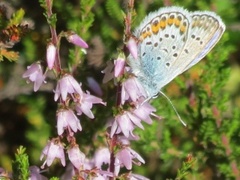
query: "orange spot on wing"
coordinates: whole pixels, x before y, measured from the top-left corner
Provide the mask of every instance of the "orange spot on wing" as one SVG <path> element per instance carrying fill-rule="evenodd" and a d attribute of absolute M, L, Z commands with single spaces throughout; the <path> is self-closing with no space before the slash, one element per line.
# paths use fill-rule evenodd
<path fill-rule="evenodd" d="M 166 27 L 167 23 L 166 21 L 160 21 L 160 27 L 163 29 Z"/>
<path fill-rule="evenodd" d="M 149 31 L 144 31 L 146 32 L 142 32 L 140 38 L 140 40 L 142 40 L 148 37 L 149 36 L 151 36 L 151 32 Z"/>
<path fill-rule="evenodd" d="M 185 33 L 186 29 L 186 26 L 181 25 L 180 28 L 181 33 Z"/>
<path fill-rule="evenodd" d="M 176 19 L 175 18 L 175 23 L 174 21 L 175 26 L 179 27 L 181 22 L 180 20 Z"/>
<path fill-rule="evenodd" d="M 167 23 L 170 25 L 172 25 L 174 21 L 174 19 L 169 18 L 168 20 L 167 18 Z"/>
<path fill-rule="evenodd" d="M 153 33 L 156 34 L 157 34 L 160 28 L 160 23 L 156 23 L 158 24 L 152 24 L 151 27 Z"/>

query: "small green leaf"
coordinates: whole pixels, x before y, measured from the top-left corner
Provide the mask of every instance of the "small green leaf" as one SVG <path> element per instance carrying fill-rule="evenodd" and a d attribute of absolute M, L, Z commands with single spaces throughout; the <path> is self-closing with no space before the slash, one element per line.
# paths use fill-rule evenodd
<path fill-rule="evenodd" d="M 19 10 L 15 12 L 10 20 L 9 24 L 7 25 L 9 26 L 21 24 L 22 21 L 24 16 L 25 12 L 23 9 L 19 9 Z"/>
<path fill-rule="evenodd" d="M 20 146 L 18 150 L 17 148 L 17 153 L 15 155 L 15 159 L 12 163 L 13 175 L 13 179 L 16 180 L 28 180 L 30 176 L 29 167 L 28 155 L 25 152 L 26 150 L 27 149 L 22 146 Z"/>
<path fill-rule="evenodd" d="M 178 171 L 176 179 L 182 179 L 188 175 L 190 171 L 193 167 L 195 162 L 196 162 L 196 159 L 194 158 L 190 155 L 189 156 L 187 159 L 187 161 L 183 162 L 182 166 Z"/>
<path fill-rule="evenodd" d="M 51 16 L 47 18 L 48 24 L 55 27 L 56 26 L 57 18 L 56 14 L 52 14 Z"/>

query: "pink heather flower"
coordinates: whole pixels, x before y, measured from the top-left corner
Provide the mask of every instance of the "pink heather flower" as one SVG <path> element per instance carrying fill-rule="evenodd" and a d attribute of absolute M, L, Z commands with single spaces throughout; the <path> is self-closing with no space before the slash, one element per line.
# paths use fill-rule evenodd
<path fill-rule="evenodd" d="M 112 138 L 114 134 L 118 134 L 122 132 L 124 135 L 124 136 L 128 137 L 130 135 L 128 134 L 133 134 L 134 126 L 127 116 L 125 115 L 120 115 L 116 116 L 111 128 L 110 138 L 111 136 Z"/>
<path fill-rule="evenodd" d="M 110 153 L 108 148 L 104 148 L 97 150 L 94 155 L 94 159 L 93 157 L 95 164 L 95 166 L 100 169 L 102 169 L 102 165 L 105 164 L 110 164 Z"/>
<path fill-rule="evenodd" d="M 134 102 L 141 98 L 142 97 L 147 97 L 146 93 L 142 86 L 136 78 L 137 77 L 133 77 L 129 78 L 125 81 L 122 83 L 121 100 L 121 104 L 124 104 L 126 100 L 130 100 L 129 99 Z"/>
<path fill-rule="evenodd" d="M 146 102 L 144 102 L 144 103 L 140 105 L 133 110 L 132 113 L 137 117 L 143 121 L 149 124 L 152 124 L 152 120 L 150 116 L 151 115 L 156 116 L 156 115 L 152 113 L 156 111 L 156 109 L 148 103 Z"/>
<path fill-rule="evenodd" d="M 40 168 L 39 168 L 36 166 L 31 166 L 29 167 L 30 173 L 30 180 L 46 180 L 48 179 L 39 173 L 41 173 Z"/>
<path fill-rule="evenodd" d="M 45 155 L 46 157 L 46 159 L 41 167 L 43 169 L 45 165 L 46 163 L 48 167 L 49 166 L 50 166 L 55 158 L 61 159 L 60 160 L 62 165 L 65 166 L 66 162 L 65 161 L 64 149 L 63 145 L 59 142 L 57 142 L 54 140 L 51 141 L 50 140 L 43 150 L 40 158 L 41 162 L 43 158 Z"/>
<path fill-rule="evenodd" d="M 114 66 L 112 62 L 113 61 L 108 61 L 107 64 L 106 68 L 101 72 L 105 74 L 103 79 L 103 83 L 105 83 L 111 80 L 112 78 L 113 80 L 114 75 L 113 74 Z"/>
<path fill-rule="evenodd" d="M 125 66 L 125 60 L 123 58 L 119 57 L 118 56 L 117 60 L 114 60 L 114 75 L 115 77 L 119 77 L 119 76 L 123 75 Z"/>
<path fill-rule="evenodd" d="M 73 146 L 75 147 L 71 147 L 67 150 L 69 159 L 74 166 L 75 168 L 79 170 L 81 166 L 85 165 L 84 164 L 85 156 L 80 150 L 78 146 L 78 145 Z"/>
<path fill-rule="evenodd" d="M 48 66 L 49 69 L 51 70 L 53 68 L 56 57 L 56 51 L 57 53 L 56 49 L 56 45 L 55 47 L 52 43 L 48 44 L 47 48 L 46 57 L 46 58 Z"/>
<path fill-rule="evenodd" d="M 25 78 L 29 78 L 29 81 L 34 82 L 34 91 L 36 92 L 40 87 L 44 81 L 45 79 L 45 75 L 43 73 L 41 65 L 38 63 L 33 63 L 33 64 L 27 67 L 27 71 L 25 71 L 22 77 Z"/>
<path fill-rule="evenodd" d="M 58 135 L 62 135 L 62 134 L 64 131 L 64 129 L 68 129 L 71 133 L 70 129 L 74 132 L 76 133 L 78 129 L 80 132 L 82 129 L 81 125 L 80 124 L 80 120 L 79 120 L 71 109 L 65 110 L 66 109 L 62 110 L 64 109 L 60 110 L 57 114 L 57 125 Z"/>
<path fill-rule="evenodd" d="M 141 123 L 141 119 L 138 118 L 138 117 L 131 113 L 126 111 L 122 115 L 118 115 L 116 116 L 112 126 L 111 129 L 111 135 L 109 136 L 113 137 L 114 134 L 119 134 L 121 131 L 124 135 L 124 136 L 128 138 L 130 135 L 134 137 L 133 131 L 135 128 L 135 126 L 137 126 L 142 129 L 144 129 L 143 125 Z"/>
<path fill-rule="evenodd" d="M 89 92 L 85 93 L 82 93 L 81 99 L 78 99 L 76 105 L 75 109 L 76 109 L 78 115 L 81 115 L 83 113 L 89 117 L 89 118 L 93 119 L 94 117 L 94 116 L 91 110 L 94 103 L 95 104 L 101 104 L 105 105 L 107 104 L 103 102 L 102 99 L 99 98 L 89 94 Z"/>
<path fill-rule="evenodd" d="M 82 48 L 88 48 L 88 45 L 81 37 L 74 33 L 70 34 L 67 38 L 68 41 L 73 44 Z"/>
<path fill-rule="evenodd" d="M 125 166 L 127 168 L 125 169 L 131 170 L 132 168 L 132 163 L 136 164 L 140 166 L 142 162 L 144 164 L 145 162 L 143 158 L 136 152 L 129 147 L 124 147 L 123 149 L 119 150 L 120 151 L 116 154 L 115 165 L 115 174 L 118 174 L 121 166 Z M 138 160 L 138 162 L 137 163 L 134 159 Z"/>
<path fill-rule="evenodd" d="M 132 38 L 131 37 L 127 43 L 127 48 L 129 49 L 130 53 L 133 57 L 135 59 L 137 59 L 138 58 L 137 45 L 136 41 Z"/>
<path fill-rule="evenodd" d="M 82 90 L 79 84 L 71 75 L 67 74 L 68 75 L 64 75 L 58 82 L 55 92 L 54 100 L 57 101 L 61 94 L 61 96 L 63 101 L 66 101 L 67 97 L 68 92 L 71 95 L 75 93 L 80 95 L 81 96 L 83 92 L 82 91 Z"/>
<path fill-rule="evenodd" d="M 101 97 L 103 94 L 102 90 L 99 84 L 95 79 L 91 77 L 87 77 L 87 82 L 88 86 L 91 90 L 92 91 L 97 95 Z"/>

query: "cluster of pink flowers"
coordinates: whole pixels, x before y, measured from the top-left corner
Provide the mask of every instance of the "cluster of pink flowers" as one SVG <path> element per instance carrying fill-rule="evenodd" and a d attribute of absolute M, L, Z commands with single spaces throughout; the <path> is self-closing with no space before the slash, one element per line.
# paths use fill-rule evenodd
<path fill-rule="evenodd" d="M 83 152 L 81 152 L 79 147 L 75 141 L 75 135 L 78 131 L 82 131 L 82 127 L 78 116 L 84 114 L 91 119 L 93 119 L 94 115 L 92 111 L 93 104 L 98 104 L 107 105 L 101 99 L 95 96 L 91 95 L 88 91 L 86 92 L 83 91 L 81 85 L 71 74 L 59 72 L 60 77 L 58 80 L 57 85 L 54 91 L 54 100 L 58 102 L 59 108 L 56 113 L 57 125 L 57 131 L 58 137 L 53 138 L 49 140 L 47 144 L 43 150 L 41 155 L 40 160 L 45 160 L 41 168 L 45 168 L 46 165 L 51 166 L 54 160 L 59 159 L 62 165 L 62 166 L 66 166 L 66 161 L 65 154 L 68 154 L 68 158 L 71 163 L 72 171 L 75 172 L 74 168 L 75 169 L 84 171 L 88 170 L 89 171 L 93 168 L 95 168 L 88 160 Z M 46 75 L 49 70 L 56 70 L 56 56 L 58 52 L 58 48 L 52 42 L 47 45 L 46 55 L 46 59 L 48 67 L 43 74 L 43 69 L 42 65 L 38 62 L 33 64 L 28 67 L 27 71 L 23 74 L 23 78 L 28 78 L 28 81 L 34 83 L 34 91 L 38 91 L 44 81 L 46 84 Z M 79 46 L 82 48 L 88 48 L 87 43 L 81 39 L 78 35 L 71 32 L 72 33 L 67 33 L 67 40 L 75 45 Z M 32 179 L 36 178 L 41 176 L 39 170 L 31 169 L 31 175 Z M 62 141 L 64 136 L 70 144 L 63 143 Z M 65 175 L 69 180 L 74 175 L 76 175 L 76 172 L 70 176 Z M 99 176 L 102 176 L 100 172 L 96 171 Z M 88 174 L 86 173 L 82 175 L 82 176 L 86 176 Z"/>
<path fill-rule="evenodd" d="M 154 116 L 156 115 L 152 112 L 156 111 L 150 104 L 146 103 L 145 103 L 136 108 L 134 108 L 128 111 L 124 111 L 123 113 L 116 115 L 112 125 L 111 127 L 111 131 L 110 135 L 112 138 L 114 134 L 118 134 L 123 133 L 124 136 L 128 138 L 131 137 L 135 139 L 137 139 L 137 137 L 133 134 L 133 130 L 137 127 L 144 129 L 143 124 L 142 126 L 141 121 L 143 121 L 149 124 L 153 123 L 152 122 L 150 115 Z"/>
<path fill-rule="evenodd" d="M 147 95 L 144 89 L 136 78 L 131 72 L 131 69 L 127 66 L 124 54 L 120 53 L 118 57 L 114 62 L 108 62 L 106 68 L 102 71 L 105 75 L 103 81 L 104 83 L 113 79 L 116 85 L 119 87 L 116 112 L 108 125 L 108 132 L 107 141 L 112 143 L 108 143 L 108 148 L 102 148 L 98 150 L 92 158 L 87 158 L 85 154 L 80 150 L 80 146 L 76 142 L 75 134 L 83 130 L 79 117 L 83 114 L 92 120 L 94 117 L 92 110 L 93 104 L 99 104 L 106 105 L 101 99 L 92 95 L 87 91 L 82 90 L 81 84 L 69 73 L 63 73 L 60 64 L 58 51 L 59 51 L 58 43 L 52 41 L 47 45 L 46 54 L 46 61 L 48 66 L 44 72 L 40 63 L 35 63 L 29 66 L 27 71 L 23 75 L 23 77 L 34 83 L 34 91 L 37 91 L 46 80 L 46 75 L 49 70 L 55 71 L 58 79 L 56 87 L 54 91 L 54 99 L 58 104 L 58 109 L 56 113 L 57 125 L 57 137 L 50 139 L 42 152 L 40 160 L 44 160 L 43 164 L 40 168 L 45 168 L 46 165 L 51 166 L 55 159 L 60 161 L 63 167 L 68 164 L 66 173 L 62 175 L 62 179 L 70 179 L 74 176 L 84 179 L 91 178 L 100 180 L 118 177 L 126 179 L 137 180 L 144 180 L 148 179 L 140 175 L 134 174 L 131 171 L 134 164 L 139 166 L 145 162 L 143 158 L 135 151 L 130 146 L 130 141 L 140 139 L 133 131 L 137 128 L 145 129 L 142 123 L 152 124 L 152 116 L 159 117 L 153 113 L 156 111 L 146 100 Z M 88 48 L 88 44 L 76 34 L 72 32 L 67 32 L 65 36 L 69 42 L 84 49 Z M 134 39 L 131 37 L 126 45 L 129 51 L 136 60 L 138 58 L 137 45 Z M 96 87 L 95 90 L 100 89 L 96 83 L 91 79 L 87 80 Z M 120 175 L 120 168 L 126 168 L 129 172 Z M 39 175 L 39 170 L 33 169 L 32 172 L 33 176 Z M 70 162 L 66 164 L 66 153 Z M 66 140 L 63 144 L 63 139 Z M 100 90 L 98 90 L 100 95 Z"/>
<path fill-rule="evenodd" d="M 140 138 L 134 134 L 134 129 L 139 128 L 144 129 L 142 122 L 143 121 L 148 124 L 152 123 L 151 115 L 157 118 L 160 118 L 153 113 L 157 110 L 149 104 L 146 100 L 147 95 L 144 89 L 139 82 L 135 76 L 131 74 L 131 70 L 126 64 L 125 58 L 123 54 L 120 54 L 118 58 L 113 63 L 108 61 L 107 66 L 102 72 L 105 74 L 103 81 L 105 83 L 113 78 L 115 84 L 120 83 L 120 92 L 116 92 L 120 95 L 118 105 L 118 110 L 117 112 L 109 123 L 109 135 L 110 141 L 113 141 L 118 150 L 114 155 L 114 163 L 112 164 L 114 171 L 114 176 L 119 176 L 120 168 L 123 167 L 130 171 L 132 170 L 132 162 L 136 165 L 140 165 L 145 162 L 143 158 L 136 152 L 130 148 L 130 140 L 137 140 Z M 137 59 L 137 45 L 134 39 L 131 38 L 127 44 L 127 48 L 128 48 L 133 57 Z M 140 175 L 133 174 L 130 172 L 120 176 L 129 179 L 148 179 Z M 123 109 L 123 105 L 129 106 L 129 109 Z M 109 165 L 111 167 L 111 161 Z"/>
<path fill-rule="evenodd" d="M 56 62 L 57 47 L 53 43 L 49 43 L 47 47 L 46 54 L 46 59 L 48 67 L 48 69 L 47 68 L 44 74 L 43 71 L 41 64 L 39 63 L 41 62 L 34 63 L 26 68 L 28 68 L 28 69 L 23 75 L 22 77 L 24 78 L 28 78 L 30 82 L 33 82 L 34 84 L 34 90 L 35 92 L 39 89 L 43 82 L 47 82 L 45 81 L 46 75 L 48 70 L 51 70 L 54 68 L 55 60 Z M 76 34 L 74 33 L 68 34 L 70 33 L 65 33 L 69 36 L 67 36 L 68 41 L 82 48 L 88 48 L 88 46 L 86 42 L 80 37 Z"/>
<path fill-rule="evenodd" d="M 74 168 L 84 170 L 85 168 L 85 155 L 80 151 L 79 146 L 75 143 L 74 136 L 77 131 L 82 131 L 82 127 L 80 121 L 80 119 L 76 116 L 84 114 L 90 118 L 95 118 L 91 110 L 94 104 L 100 104 L 105 105 L 105 103 L 99 98 L 92 95 L 88 92 L 85 93 L 82 89 L 80 84 L 69 74 L 65 74 L 63 77 L 58 80 L 57 86 L 54 92 L 55 92 L 54 100 L 59 102 L 61 105 L 57 112 L 57 130 L 59 137 L 51 139 L 47 145 L 44 149 L 41 156 L 41 161 L 44 157 L 46 158 L 42 167 L 43 169 L 45 165 L 50 166 L 54 159 L 60 159 L 62 165 L 64 166 L 66 165 L 65 158 L 65 147 L 61 141 L 61 137 L 66 136 L 69 142 L 67 149 L 68 158 L 72 164 Z M 66 105 L 72 102 L 71 107 Z"/>

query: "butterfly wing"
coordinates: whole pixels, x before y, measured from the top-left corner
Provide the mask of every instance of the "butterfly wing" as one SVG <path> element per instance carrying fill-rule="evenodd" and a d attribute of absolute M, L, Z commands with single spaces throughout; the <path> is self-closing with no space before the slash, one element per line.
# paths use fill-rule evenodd
<path fill-rule="evenodd" d="M 222 35 L 225 29 L 225 26 L 220 17 L 215 14 L 216 13 L 204 11 L 203 12 L 199 11 L 197 11 L 189 14 L 191 15 L 188 38 L 186 42 L 184 47 L 180 53 L 178 58 L 174 61 L 171 68 L 168 72 L 168 76 L 170 76 L 174 78 L 180 74 L 187 70 L 197 63 L 206 56 L 206 55 L 215 45 L 218 42 Z"/>
<path fill-rule="evenodd" d="M 138 58 L 136 61 L 130 54 L 129 61 L 134 73 L 147 92 L 150 98 L 158 93 L 161 89 L 164 86 L 174 79 L 178 75 L 182 73 L 200 61 L 213 47 L 217 43 L 224 31 L 225 27 L 221 19 L 216 14 L 209 12 L 197 12 L 191 13 L 179 7 L 167 7 L 150 14 L 146 17 L 137 29 L 134 35 L 139 39 L 138 50 Z"/>
<path fill-rule="evenodd" d="M 151 13 L 147 16 L 136 30 L 134 34 L 139 40 L 138 47 L 138 59 L 134 59 L 131 55 L 128 57 L 129 63 L 132 68 L 133 72 L 137 77 L 140 82 L 144 87 L 148 93 L 149 97 L 153 97 L 159 92 L 162 87 L 168 83 L 174 78 L 169 71 L 174 63 L 179 58 L 176 56 L 182 52 L 188 38 L 189 34 L 188 29 L 189 31 L 190 21 L 191 17 L 187 11 L 181 8 L 177 7 L 169 7 L 165 8 L 162 8 L 155 12 Z"/>
<path fill-rule="evenodd" d="M 199 62 L 200 60 L 204 58 L 215 45 L 218 42 L 222 35 L 225 30 L 225 25 L 222 21 L 221 18 L 214 13 L 205 11 L 206 12 L 197 11 L 191 14 L 191 16 L 192 20 L 190 33 L 190 37 L 187 42 L 185 48 L 189 51 L 196 51 L 197 48 L 198 50 L 195 54 L 194 52 L 195 57 L 193 56 L 192 55 L 193 59 L 190 63 L 183 71 L 187 70 L 188 69 Z"/>

